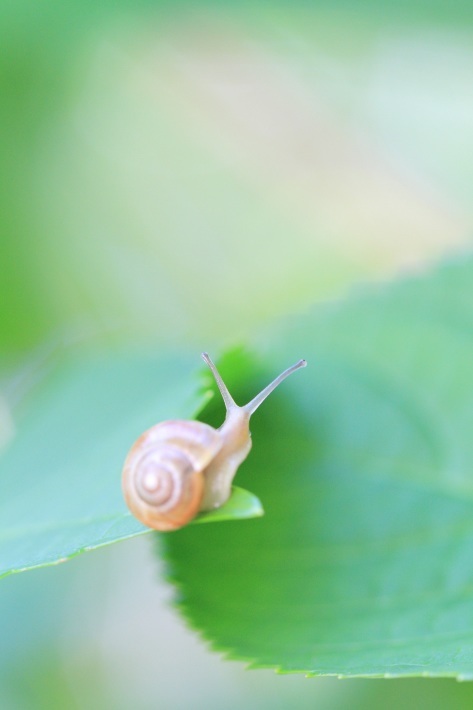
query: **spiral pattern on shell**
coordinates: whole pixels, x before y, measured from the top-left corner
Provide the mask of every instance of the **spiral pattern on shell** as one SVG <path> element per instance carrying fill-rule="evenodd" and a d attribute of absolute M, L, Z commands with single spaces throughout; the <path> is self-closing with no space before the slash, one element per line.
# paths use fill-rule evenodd
<path fill-rule="evenodd" d="M 143 433 L 133 445 L 125 461 L 122 480 L 123 493 L 127 504 L 133 515 L 145 525 L 158 530 L 174 530 L 188 523 L 199 511 L 204 493 L 204 472 L 221 447 L 222 443 L 218 431 L 206 424 L 198 421 L 168 420 L 155 425 Z"/>
<path fill-rule="evenodd" d="M 182 449 L 167 443 L 160 442 L 155 445 L 147 447 L 137 446 L 132 449 L 125 464 L 123 483 L 125 498 L 132 513 L 144 524 L 159 530 L 171 530 L 181 527 L 196 515 L 202 498 L 204 485 L 202 472 L 194 470 L 191 460 Z"/>

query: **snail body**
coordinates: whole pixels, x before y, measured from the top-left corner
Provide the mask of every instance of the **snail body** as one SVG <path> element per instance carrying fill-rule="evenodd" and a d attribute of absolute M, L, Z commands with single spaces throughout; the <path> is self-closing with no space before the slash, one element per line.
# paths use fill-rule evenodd
<path fill-rule="evenodd" d="M 286 370 L 244 407 L 236 405 L 215 366 L 207 354 L 203 352 L 203 358 L 212 371 L 225 403 L 227 414 L 224 422 L 219 430 L 199 421 L 170 420 L 159 423 L 144 432 L 133 445 L 125 461 L 122 479 L 122 487 L 126 503 L 136 518 L 149 527 L 163 531 L 173 530 L 184 526 L 200 512 L 217 508 L 224 504 L 230 496 L 232 482 L 239 466 L 247 456 L 251 448 L 249 425 L 251 415 L 271 392 L 291 373 L 307 364 L 303 359 Z"/>

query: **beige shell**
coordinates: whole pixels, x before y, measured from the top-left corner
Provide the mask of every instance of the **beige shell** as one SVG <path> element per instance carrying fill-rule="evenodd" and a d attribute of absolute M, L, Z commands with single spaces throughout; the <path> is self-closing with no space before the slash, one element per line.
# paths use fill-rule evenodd
<path fill-rule="evenodd" d="M 170 420 L 155 425 L 140 436 L 131 449 L 124 464 L 122 483 L 125 500 L 132 513 L 144 524 L 154 529 L 163 531 L 176 529 L 183 526 L 193 518 L 199 510 L 204 491 L 204 480 L 203 471 L 223 445 L 216 429 L 197 421 Z"/>

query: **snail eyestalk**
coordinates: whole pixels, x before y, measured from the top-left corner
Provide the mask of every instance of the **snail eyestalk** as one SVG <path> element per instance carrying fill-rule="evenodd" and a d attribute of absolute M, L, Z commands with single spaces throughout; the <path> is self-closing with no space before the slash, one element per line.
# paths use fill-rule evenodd
<path fill-rule="evenodd" d="M 250 415 L 252 414 L 275 388 L 279 386 L 279 384 L 295 371 L 306 366 L 307 364 L 306 360 L 302 359 L 284 371 L 272 382 L 265 388 L 253 399 L 246 405 L 242 408 Z"/>
<path fill-rule="evenodd" d="M 215 379 L 224 401 L 227 410 L 237 407 L 237 406 L 229 392 L 218 371 L 215 365 L 207 353 L 203 352 L 202 355 L 203 359 L 209 367 Z"/>

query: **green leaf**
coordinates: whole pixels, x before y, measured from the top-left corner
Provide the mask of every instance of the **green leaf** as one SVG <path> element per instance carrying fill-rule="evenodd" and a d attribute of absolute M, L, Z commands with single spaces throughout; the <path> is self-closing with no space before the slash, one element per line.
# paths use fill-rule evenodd
<path fill-rule="evenodd" d="M 179 607 L 215 648 L 258 667 L 273 667 L 282 672 L 352 676 L 454 676 L 473 679 L 473 259 L 469 257 L 446 265 L 428 274 L 369 289 L 344 302 L 309 311 L 259 338 L 260 366 L 248 367 L 245 397 L 253 393 L 279 371 L 301 357 L 308 359 L 308 368 L 292 376 L 260 409 L 252 421 L 253 450 L 237 477 L 238 484 L 251 487 L 262 501 L 267 515 L 246 524 L 183 530 L 164 538 L 171 576 L 179 586 Z M 239 376 L 232 377 L 235 354 L 221 364 L 230 388 L 239 396 Z M 204 413 L 209 422 L 217 416 L 213 402 Z"/>
<path fill-rule="evenodd" d="M 191 523 L 205 523 L 254 518 L 264 515 L 264 511 L 260 500 L 254 495 L 248 491 L 234 486 L 232 489 L 232 493 L 228 501 L 221 507 L 211 511 L 199 514 Z"/>
<path fill-rule="evenodd" d="M 121 468 L 128 449 L 142 432 L 158 421 L 173 418 L 190 418 L 204 399 L 196 394 L 196 374 L 202 367 L 197 356 L 186 357 L 169 354 L 156 357 L 142 355 L 114 356 L 65 363 L 44 379 L 18 426 L 17 436 L 0 460 L 0 575 L 62 561 L 80 552 L 150 531 L 139 523 L 127 510 L 121 494 Z M 245 491 L 236 489 L 225 507 L 202 516 L 196 523 L 250 517 L 262 514 L 256 498 Z"/>

